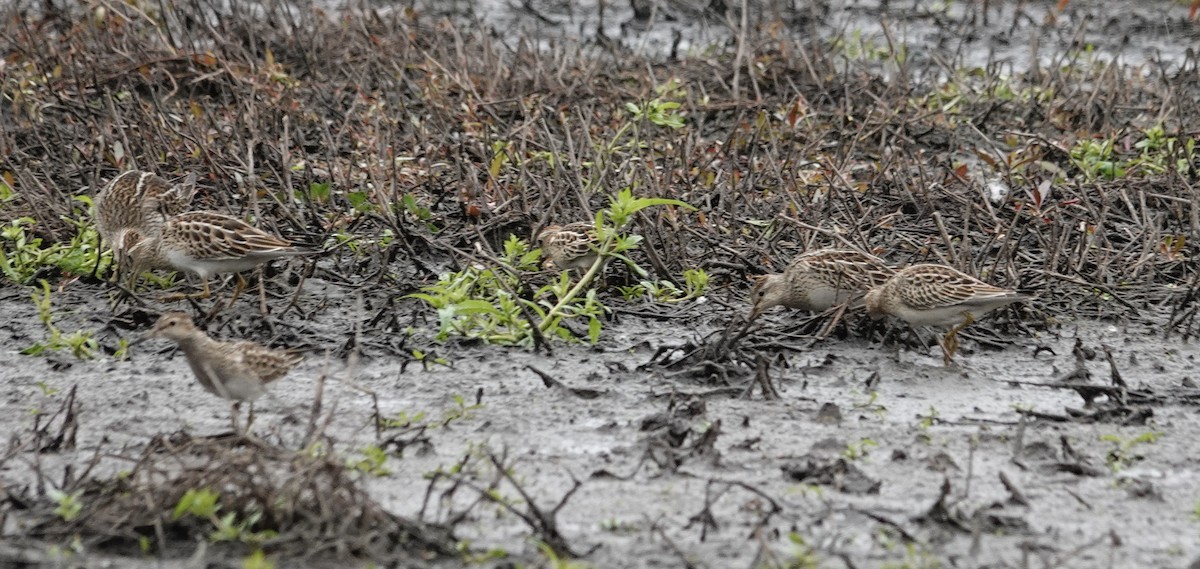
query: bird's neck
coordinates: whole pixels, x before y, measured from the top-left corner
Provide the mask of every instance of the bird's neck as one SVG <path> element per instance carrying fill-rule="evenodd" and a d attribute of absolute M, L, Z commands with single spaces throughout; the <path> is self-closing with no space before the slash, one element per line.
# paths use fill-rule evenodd
<path fill-rule="evenodd" d="M 190 355 L 201 351 L 217 342 L 198 330 L 197 331 L 177 340 L 177 344 L 185 353 Z"/>

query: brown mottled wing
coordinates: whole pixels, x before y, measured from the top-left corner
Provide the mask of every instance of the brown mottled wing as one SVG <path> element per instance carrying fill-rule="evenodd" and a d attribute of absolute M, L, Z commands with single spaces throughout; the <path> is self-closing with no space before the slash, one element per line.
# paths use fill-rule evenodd
<path fill-rule="evenodd" d="M 826 276 L 830 281 L 839 283 L 839 288 L 868 288 L 881 284 L 896 272 L 886 265 L 881 259 L 862 252 L 851 250 L 822 249 L 804 253 L 793 260 L 789 268 L 817 272 Z"/>
<path fill-rule="evenodd" d="M 545 236 L 545 247 L 555 252 L 565 260 L 578 258 L 589 254 L 596 241 L 595 227 L 593 223 L 583 222 L 576 222 L 561 227 Z"/>
<path fill-rule="evenodd" d="M 169 231 L 190 243 L 198 257 L 210 260 L 236 259 L 254 256 L 279 256 L 308 253 L 308 251 L 295 248 L 291 243 L 230 216 L 208 212 L 191 212 L 176 216 L 169 221 Z"/>
<path fill-rule="evenodd" d="M 952 268 L 939 265 L 915 265 L 902 271 L 899 277 L 903 279 L 904 286 L 897 287 L 897 293 L 902 301 L 913 309 L 922 310 L 951 307 L 982 297 L 1004 296 L 1011 295 L 1011 291 L 990 285 Z"/>
<path fill-rule="evenodd" d="M 154 212 L 165 218 L 182 213 L 189 208 L 196 192 L 196 173 L 190 173 L 184 180 L 176 184 L 170 184 L 157 176 L 153 176 L 153 182 L 147 179 L 145 193 L 146 201 L 142 207 L 153 208 Z"/>
<path fill-rule="evenodd" d="M 233 344 L 231 348 L 241 355 L 241 362 L 245 365 L 257 376 L 265 382 L 271 382 L 284 376 L 304 359 L 302 355 L 288 351 L 268 348 L 249 341 L 241 341 Z"/>
<path fill-rule="evenodd" d="M 133 206 L 137 203 L 138 182 L 142 173 L 137 171 L 128 171 L 118 175 L 108 182 L 97 194 L 94 201 L 94 216 L 97 229 L 103 239 L 111 245 L 118 231 L 141 223 L 140 209 Z"/>
<path fill-rule="evenodd" d="M 105 241 L 111 243 L 116 240 L 121 230 L 133 228 L 150 229 L 153 234 L 167 217 L 186 211 L 194 197 L 196 186 L 194 173 L 181 183 L 173 185 L 153 173 L 131 170 L 122 173 L 112 179 L 97 195 L 95 201 L 95 218 L 98 232 Z"/>

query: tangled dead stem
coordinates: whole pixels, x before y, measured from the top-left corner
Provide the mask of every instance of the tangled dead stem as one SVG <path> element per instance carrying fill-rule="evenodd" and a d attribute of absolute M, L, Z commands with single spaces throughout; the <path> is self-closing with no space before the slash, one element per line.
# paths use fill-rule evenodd
<path fill-rule="evenodd" d="M 334 11 L 274 2 L 217 6 L 194 0 L 164 7 L 115 2 L 66 7 L 53 3 L 10 2 L 2 12 L 4 103 L 0 108 L 0 173 L 13 192 L 2 204 L 5 220 L 31 217 L 33 231 L 46 242 L 70 241 L 87 209 L 75 196 L 88 195 L 119 171 L 139 167 L 171 178 L 201 172 L 201 206 L 245 217 L 300 243 L 331 249 L 308 273 L 360 296 L 374 313 L 353 324 L 355 338 L 332 338 L 315 328 L 250 328 L 285 342 L 412 358 L 410 347 L 376 339 L 429 321 L 418 302 L 399 299 L 444 272 L 493 259 L 511 234 L 526 238 L 549 223 L 592 219 L 618 188 L 686 202 L 698 211 L 663 208 L 639 215 L 635 225 L 654 278 L 674 281 L 686 269 L 701 267 L 712 277 L 709 299 L 723 310 L 627 305 L 617 312 L 655 319 L 689 314 L 703 327 L 725 330 L 696 344 L 688 356 L 665 363 L 695 365 L 704 375 L 725 374 L 724 361 L 748 363 L 767 395 L 772 395 L 765 352 L 821 327 L 758 330 L 737 350 L 731 343 L 750 276 L 780 269 L 795 253 L 819 246 L 859 247 L 897 264 L 927 261 L 949 264 L 998 285 L 1036 292 L 1038 300 L 975 328 L 1002 345 L 1002 335 L 1080 318 L 1147 321 L 1166 334 L 1194 335 L 1200 290 L 1195 263 L 1200 224 L 1196 158 L 1183 142 L 1200 134 L 1200 81 L 1196 59 L 1132 67 L 1086 64 L 1067 51 L 1023 73 L 966 72 L 935 56 L 847 57 L 846 39 L 817 40 L 824 5 L 751 10 L 742 28 L 737 14 L 695 13 L 733 31 L 728 42 L 698 53 L 646 56 L 603 34 L 581 42 L 545 42 L 496 34 L 468 13 L 443 18 L 433 10 L 361 8 Z M 401 541 L 413 556 L 454 554 L 450 530 L 396 518 L 372 502 L 335 458 L 305 457 L 264 442 L 262 447 L 162 436 L 133 456 L 128 475 L 109 479 L 78 472 L 69 487 L 114 498 L 70 523 L 41 525 L 44 538 L 82 533 L 123 553 L 151 534 L 162 545 L 201 534 L 195 519 L 164 521 L 187 488 L 232 487 L 235 511 L 259 510 L 295 555 L 335 552 L 379 557 L 381 541 Z M 688 122 L 681 130 L 629 116 L 626 103 L 679 102 Z M 529 526 L 558 552 L 571 552 L 553 526 L 553 514 L 533 510 Z M 39 278 L 103 291 L 103 274 L 56 274 L 50 269 Z M 1153 162 L 1139 143 L 1155 127 L 1178 141 Z M 1115 142 L 1100 159 L 1076 151 L 1083 140 Z M 150 317 L 135 308 L 116 317 L 117 327 L 144 326 Z M 293 302 L 286 306 L 301 322 L 327 307 Z M 34 508 L 32 496 L 10 487 L 8 502 Z M 297 505 L 319 499 L 327 509 L 311 517 Z M 238 465 L 219 472 L 201 468 L 212 461 Z"/>

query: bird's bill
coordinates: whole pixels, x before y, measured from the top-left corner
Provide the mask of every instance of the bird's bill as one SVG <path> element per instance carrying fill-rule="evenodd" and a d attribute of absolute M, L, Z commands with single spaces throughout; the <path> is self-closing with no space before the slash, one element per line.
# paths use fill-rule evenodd
<path fill-rule="evenodd" d="M 144 333 L 136 337 L 128 343 L 130 347 L 141 344 L 148 340 L 153 339 L 155 336 L 153 329 Z"/>

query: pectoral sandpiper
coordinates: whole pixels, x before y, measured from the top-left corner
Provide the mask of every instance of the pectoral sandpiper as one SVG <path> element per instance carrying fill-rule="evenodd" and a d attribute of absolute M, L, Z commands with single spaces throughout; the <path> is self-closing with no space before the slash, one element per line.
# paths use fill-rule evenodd
<path fill-rule="evenodd" d="M 749 320 L 753 321 L 766 310 L 775 306 L 783 306 L 793 309 L 820 312 L 848 301 L 854 296 L 882 283 L 895 272 L 880 259 L 871 255 L 853 250 L 823 249 L 804 253 L 795 258 L 782 273 L 755 276 L 750 298 L 753 305 Z"/>
<path fill-rule="evenodd" d="M 1032 298 L 1012 290 L 996 287 L 950 267 L 936 264 L 917 264 L 902 269 L 882 284 L 868 291 L 864 299 L 868 313 L 875 318 L 888 314 L 899 318 L 914 326 L 951 327 L 942 342 L 944 362 L 949 365 L 958 347 L 957 333 L 986 313 L 1009 304 Z"/>
<path fill-rule="evenodd" d="M 197 295 L 174 295 L 166 300 L 177 300 L 181 298 L 206 298 L 210 296 L 209 279 L 214 274 L 244 271 L 276 258 L 313 254 L 319 251 L 301 247 L 230 216 L 209 212 L 188 212 L 168 218 L 157 235 L 141 239 L 129 252 L 138 269 L 167 268 L 195 273 L 203 280 L 203 292 Z M 245 283 L 239 276 L 239 286 L 234 295 L 235 301 Z"/>
<path fill-rule="evenodd" d="M 597 258 L 595 225 L 590 222 L 575 222 L 564 226 L 554 225 L 547 226 L 538 235 L 537 240 L 544 253 L 562 270 L 569 270 L 573 269 L 583 272 L 591 268 Z"/>
<path fill-rule="evenodd" d="M 155 236 L 169 217 L 182 213 L 188 209 L 196 191 L 196 175 L 192 173 L 180 183 L 172 184 L 151 172 L 131 170 L 120 174 L 108 182 L 96 195 L 93 204 L 93 219 L 102 241 L 113 249 L 118 283 L 121 271 L 131 271 L 131 260 L 128 254 L 129 248 L 145 237 Z M 131 287 L 136 277 L 136 271 L 131 276 Z"/>
<path fill-rule="evenodd" d="M 188 314 L 181 312 L 170 312 L 162 315 L 150 331 L 140 338 L 138 342 L 151 338 L 165 338 L 176 342 L 184 354 L 191 369 L 202 387 L 207 391 L 232 402 L 232 420 L 235 432 L 239 432 L 238 420 L 240 402 L 252 401 L 265 394 L 267 384 L 283 377 L 303 359 L 301 355 L 283 350 L 268 348 L 250 341 L 227 342 L 215 340 L 196 327 Z M 253 406 L 247 421 L 247 430 L 253 420 Z"/>

